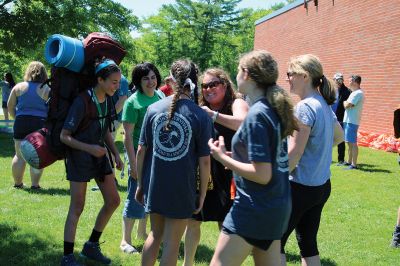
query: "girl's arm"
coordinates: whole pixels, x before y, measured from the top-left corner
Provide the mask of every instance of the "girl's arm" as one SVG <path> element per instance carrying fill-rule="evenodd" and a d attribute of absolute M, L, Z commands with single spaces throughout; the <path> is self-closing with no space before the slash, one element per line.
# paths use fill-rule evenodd
<path fill-rule="evenodd" d="M 18 86 L 14 86 L 14 87 L 11 91 L 7 104 L 7 108 L 9 113 L 11 117 L 15 119 L 15 115 L 16 111 L 15 109 L 17 100 L 16 89 L 17 91 Z"/>
<path fill-rule="evenodd" d="M 226 167 L 230 169 L 239 175 L 251 181 L 264 185 L 268 184 L 270 182 L 272 175 L 272 170 L 271 163 L 259 162 L 243 163 L 235 160 L 228 155 L 227 156 L 224 141 L 224 137 L 220 136 L 218 141 L 209 140 L 208 144 L 210 148 L 212 156 Z"/>
<path fill-rule="evenodd" d="M 200 186 L 199 197 L 198 206 L 196 206 L 196 210 L 193 212 L 196 214 L 200 212 L 203 207 L 204 200 L 206 195 L 210 173 L 211 172 L 210 165 L 210 156 L 202 156 L 204 157 L 199 157 L 199 164 L 200 182 Z"/>
<path fill-rule="evenodd" d="M 120 155 L 118 150 L 116 146 L 112 137 L 112 136 L 108 129 L 107 132 L 105 136 L 105 142 L 107 146 L 111 151 L 114 156 L 117 170 L 121 170 L 123 166 L 123 163 L 121 159 L 120 160 Z"/>
<path fill-rule="evenodd" d="M 101 147 L 100 145 L 93 144 L 89 144 L 79 141 L 72 137 L 71 132 L 72 131 L 63 128 L 60 134 L 60 141 L 71 148 L 87 152 L 92 155 L 96 157 L 101 157 L 105 155 L 107 151 L 105 147 Z"/>
<path fill-rule="evenodd" d="M 228 128 L 233 130 L 237 130 L 245 118 L 248 112 L 249 107 L 248 106 L 247 102 L 242 99 L 237 99 L 233 102 L 232 107 L 232 115 L 229 115 L 218 113 L 217 117 L 215 121 L 216 122 Z M 214 113 L 215 112 L 211 110 L 207 107 L 205 106 L 201 107 L 208 113 L 210 117 L 213 117 Z"/>
<path fill-rule="evenodd" d="M 145 146 L 140 145 L 139 144 L 136 158 L 137 174 L 137 188 L 135 196 L 136 201 L 137 201 L 142 204 L 144 204 L 143 194 L 142 179 L 142 174 L 143 164 L 146 153 L 147 147 Z"/>
<path fill-rule="evenodd" d="M 289 142 L 288 150 L 289 164 L 289 172 L 292 172 L 300 160 L 304 152 L 306 145 L 308 141 L 311 130 L 311 127 L 305 125 L 300 122 L 299 123 L 299 130 L 294 132 L 292 137 L 290 137 Z"/>
<path fill-rule="evenodd" d="M 127 122 L 123 122 L 124 133 L 123 140 L 124 146 L 127 153 L 131 171 L 131 177 L 135 179 L 137 178 L 137 171 L 136 158 L 134 149 L 133 140 L 134 127 L 135 125 L 131 123 Z"/>
<path fill-rule="evenodd" d="M 336 122 L 334 129 L 334 137 L 333 146 L 335 146 L 343 142 L 344 140 L 344 135 L 343 130 L 339 122 Z"/>

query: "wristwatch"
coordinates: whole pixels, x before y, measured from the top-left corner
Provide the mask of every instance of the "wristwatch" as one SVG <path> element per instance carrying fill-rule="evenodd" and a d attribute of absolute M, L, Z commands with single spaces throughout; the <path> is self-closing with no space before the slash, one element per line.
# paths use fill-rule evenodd
<path fill-rule="evenodd" d="M 217 111 L 215 111 L 213 112 L 212 121 L 215 122 L 219 114 L 219 112 Z"/>

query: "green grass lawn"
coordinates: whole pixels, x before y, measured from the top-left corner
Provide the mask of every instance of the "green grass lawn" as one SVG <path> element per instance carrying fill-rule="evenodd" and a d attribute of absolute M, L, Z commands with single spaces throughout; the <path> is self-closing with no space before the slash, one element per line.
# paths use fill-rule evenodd
<path fill-rule="evenodd" d="M 323 265 L 400 265 L 400 249 L 388 248 L 395 222 L 397 209 L 400 204 L 400 188 L 399 167 L 396 154 L 364 148 L 360 148 L 360 170 L 343 172 L 342 167 L 332 166 L 332 191 L 331 196 L 323 212 L 319 236 L 319 247 Z M 0 204 L 1 208 L 0 225 L 0 265 L 58 265 L 63 251 L 63 229 L 69 203 L 69 192 L 63 162 L 59 161 L 45 170 L 41 183 L 42 191 L 33 191 L 29 189 L 17 190 L 12 187 L 13 183 L 11 173 L 11 159 L 14 153 L 11 135 L 0 134 Z M 119 247 L 121 236 L 121 215 L 123 203 L 113 216 L 102 237 L 102 249 L 113 261 L 113 265 L 140 265 L 140 255 L 128 255 L 120 252 Z M 79 222 L 75 247 L 75 252 L 77 256 L 83 244 L 88 238 L 98 211 L 102 203 L 100 192 L 93 192 L 89 189 L 94 186 L 93 182 L 88 185 L 85 209 Z M 209 265 L 217 240 L 218 232 L 216 223 L 203 223 L 202 228 L 202 236 L 196 259 L 196 265 Z M 287 246 L 289 265 L 300 265 L 297 245 L 292 234 Z M 126 198 L 127 179 L 120 180 L 117 172 L 122 202 Z M 24 182 L 30 187 L 29 173 L 26 170 Z M 133 243 L 141 249 L 144 242 L 138 240 Z M 252 261 L 249 257 L 243 265 L 253 265 Z M 178 264 L 182 264 L 183 250 L 182 248 Z M 118 146 L 122 147 L 121 141 L 117 141 Z M 87 261 L 86 265 L 94 265 Z"/>

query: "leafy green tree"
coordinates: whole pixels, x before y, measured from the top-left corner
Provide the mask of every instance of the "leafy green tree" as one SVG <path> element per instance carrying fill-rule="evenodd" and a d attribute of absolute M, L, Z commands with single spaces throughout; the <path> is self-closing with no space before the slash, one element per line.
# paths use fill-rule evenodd
<path fill-rule="evenodd" d="M 62 1 L 54 0 L 0 0 L 0 70 L 3 70 L 5 64 L 10 69 L 18 70 L 28 56 L 35 56 L 28 59 L 29 60 L 35 59 L 44 60 L 43 55 L 43 50 L 44 44 L 48 37 L 53 34 L 58 33 L 77 38 L 82 38 L 86 37 L 88 33 L 96 31 L 107 32 L 116 39 L 130 52 L 129 57 L 133 60 L 134 49 L 133 42 L 130 32 L 139 26 L 138 18 L 133 15 L 130 10 L 117 3 L 107 0 L 66 0 Z"/>

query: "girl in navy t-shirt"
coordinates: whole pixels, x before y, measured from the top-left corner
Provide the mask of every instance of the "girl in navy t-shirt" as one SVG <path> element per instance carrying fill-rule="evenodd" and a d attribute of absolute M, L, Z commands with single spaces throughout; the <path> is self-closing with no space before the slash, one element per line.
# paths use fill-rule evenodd
<path fill-rule="evenodd" d="M 175 94 L 150 105 L 145 116 L 142 127 L 137 155 L 137 175 L 138 187 L 136 193 L 136 200 L 145 204 L 146 212 L 150 213 L 151 229 L 143 248 L 142 265 L 155 265 L 161 241 L 163 242 L 163 250 L 160 265 L 176 265 L 179 251 L 179 244 L 186 227 L 187 222 L 193 213 L 198 213 L 202 208 L 206 192 L 210 170 L 210 163 L 209 148 L 207 144 L 212 132 L 212 123 L 207 113 L 194 103 L 191 99 L 191 91 L 196 89 L 197 77 L 197 68 L 193 63 L 187 60 L 180 60 L 173 63 L 171 70 L 172 85 L 175 90 Z M 197 165 L 199 165 L 200 173 L 200 187 L 199 198 L 196 194 L 196 173 Z"/>
<path fill-rule="evenodd" d="M 252 103 L 247 116 L 232 139 L 232 158 L 226 152 L 224 139 L 221 135 L 218 140 L 210 139 L 209 144 L 212 156 L 234 172 L 234 178 L 237 189 L 233 205 L 225 218 L 211 265 L 240 265 L 248 255 L 252 253 L 255 265 L 280 265 L 280 240 L 286 229 L 290 214 L 291 206 L 290 188 L 288 178 L 289 171 L 286 137 L 291 134 L 297 127 L 296 121 L 293 115 L 293 107 L 289 95 L 275 83 L 278 77 L 278 65 L 274 58 L 267 51 L 255 51 L 244 55 L 240 60 L 238 68 L 237 83 L 240 92 L 247 95 Z"/>

